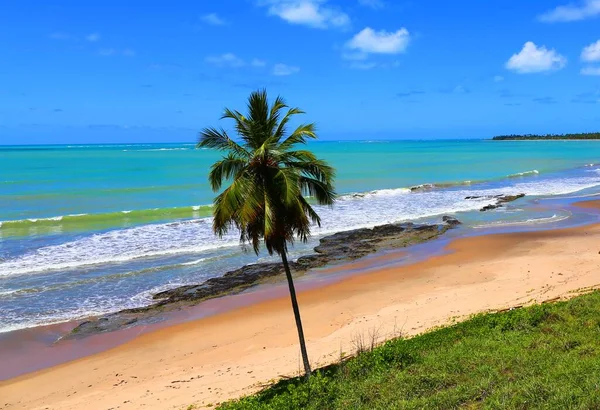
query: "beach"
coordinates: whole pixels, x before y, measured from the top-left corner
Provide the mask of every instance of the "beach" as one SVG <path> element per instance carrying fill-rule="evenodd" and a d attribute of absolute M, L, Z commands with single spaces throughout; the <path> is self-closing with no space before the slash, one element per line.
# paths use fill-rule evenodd
<path fill-rule="evenodd" d="M 600 225 L 594 224 L 570 228 L 476 236 L 454 239 L 447 244 L 444 253 L 412 264 L 370 269 L 335 282 L 300 291 L 299 298 L 311 360 L 315 367 L 325 365 L 354 352 L 359 343 L 380 342 L 391 337 L 415 335 L 437 326 L 444 326 L 479 312 L 499 310 L 566 298 L 594 289 L 600 284 L 597 274 L 600 263 Z M 251 393 L 279 377 L 298 375 L 301 365 L 295 329 L 288 297 L 280 296 L 201 319 L 152 331 L 109 350 L 0 383 L 1 405 L 8 409 L 28 409 L 185 408 L 190 405 L 206 406 Z M 588 201 L 578 205 L 594 212 L 600 208 L 600 201 Z"/>

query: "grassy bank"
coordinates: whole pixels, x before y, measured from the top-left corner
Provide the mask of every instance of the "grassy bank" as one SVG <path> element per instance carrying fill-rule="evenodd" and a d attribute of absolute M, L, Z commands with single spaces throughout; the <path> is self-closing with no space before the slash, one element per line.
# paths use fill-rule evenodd
<path fill-rule="evenodd" d="M 478 408 L 525 409 L 538 408 L 583 409 L 600 408 L 600 291 L 564 302 L 532 306 L 501 313 L 480 315 L 459 324 L 437 330 L 407 340 L 397 339 L 347 360 L 320 370 L 307 382 L 301 379 L 285 380 L 253 396 L 220 405 L 221 409 L 425 409 Z"/>

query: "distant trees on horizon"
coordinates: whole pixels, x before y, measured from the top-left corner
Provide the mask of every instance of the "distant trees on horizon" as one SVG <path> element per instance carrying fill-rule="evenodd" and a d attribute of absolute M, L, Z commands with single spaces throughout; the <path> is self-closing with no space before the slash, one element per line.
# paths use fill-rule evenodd
<path fill-rule="evenodd" d="M 600 139 L 600 132 L 595 132 L 591 133 L 583 133 L 561 134 L 547 134 L 543 135 L 539 134 L 522 134 L 524 135 L 514 134 L 508 135 L 496 136 L 491 139 L 496 140 L 593 140 Z"/>

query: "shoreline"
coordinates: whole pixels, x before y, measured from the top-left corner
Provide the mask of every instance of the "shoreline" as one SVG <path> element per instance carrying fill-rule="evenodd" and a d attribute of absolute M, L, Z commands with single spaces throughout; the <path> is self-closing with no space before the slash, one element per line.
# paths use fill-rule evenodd
<path fill-rule="evenodd" d="M 384 267 L 309 289 L 302 289 L 298 296 L 307 334 L 309 354 L 315 366 L 335 361 L 342 352 L 352 352 L 352 338 L 377 333 L 379 341 L 399 334 L 412 335 L 474 313 L 556 298 L 584 288 L 595 287 L 600 281 L 594 275 L 600 264 L 595 238 L 600 238 L 600 224 L 556 230 L 496 234 L 453 239 L 445 248 L 447 252 L 410 265 Z M 30 408 L 43 404 L 75 409 L 85 406 L 91 409 L 108 407 L 137 408 L 143 405 L 167 407 L 214 403 L 254 391 L 258 388 L 257 384 L 285 375 L 296 374 L 299 368 L 297 339 L 287 296 L 283 291 L 279 296 L 205 318 L 162 328 L 142 335 L 109 350 L 5 381 L 0 383 L 0 396 L 7 409 Z M 585 201 L 577 205 L 598 210 L 600 201 Z"/>

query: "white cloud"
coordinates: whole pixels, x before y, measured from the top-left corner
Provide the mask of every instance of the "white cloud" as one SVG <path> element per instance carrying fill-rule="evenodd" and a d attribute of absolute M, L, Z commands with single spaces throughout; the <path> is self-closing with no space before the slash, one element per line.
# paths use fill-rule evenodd
<path fill-rule="evenodd" d="M 557 7 L 542 14 L 538 18 L 540 21 L 549 23 L 556 22 L 566 22 L 577 21 L 600 16 L 600 0 L 584 0 L 578 4 L 573 4 L 573 3 Z"/>
<path fill-rule="evenodd" d="M 100 35 L 97 33 L 91 33 L 85 37 L 86 40 L 90 42 L 96 42 L 100 40 Z"/>
<path fill-rule="evenodd" d="M 530 41 L 525 43 L 524 47 L 519 53 L 512 55 L 506 64 L 506 68 L 521 74 L 530 73 L 537 73 L 541 72 L 562 69 L 567 63 L 567 59 L 563 56 L 559 54 L 554 50 L 549 50 L 544 46 L 537 47 L 533 42 Z"/>
<path fill-rule="evenodd" d="M 218 66 L 222 66 L 233 67 L 235 68 L 244 66 L 245 64 L 244 60 L 238 57 L 232 53 L 226 53 L 221 55 L 215 56 L 210 56 L 205 59 L 205 61 L 211 64 Z"/>
<path fill-rule="evenodd" d="M 259 3 L 259 4 L 268 6 L 268 14 L 277 16 L 291 24 L 305 25 L 310 27 L 323 29 L 331 27 L 343 28 L 350 24 L 350 18 L 346 13 L 326 5 L 327 0 L 267 0 Z"/>
<path fill-rule="evenodd" d="M 354 50 L 358 50 L 364 53 L 395 54 L 401 53 L 405 51 L 410 41 L 410 35 L 406 28 L 402 28 L 394 32 L 387 32 L 383 30 L 379 31 L 374 30 L 369 27 L 367 27 L 358 33 L 347 43 L 347 47 Z"/>
<path fill-rule="evenodd" d="M 276 64 L 273 68 L 273 75 L 278 76 L 286 76 L 294 74 L 300 71 L 301 70 L 297 67 L 279 63 L 280 64 Z"/>
<path fill-rule="evenodd" d="M 584 48 L 581 54 L 581 58 L 583 61 L 590 62 L 600 61 L 600 40 L 597 41 Z"/>
<path fill-rule="evenodd" d="M 226 25 L 227 23 L 225 20 L 220 17 L 215 13 L 209 13 L 200 17 L 201 21 L 207 24 L 218 26 Z"/>
<path fill-rule="evenodd" d="M 504 77 L 499 75 L 495 75 L 497 76 L 494 76 L 493 80 L 495 81 L 493 82 L 500 82 L 504 81 Z"/>
<path fill-rule="evenodd" d="M 585 67 L 581 69 L 581 73 L 582 75 L 593 76 L 600 76 L 600 65 L 599 67 L 595 67 L 589 66 L 590 67 Z"/>
<path fill-rule="evenodd" d="M 385 7 L 385 4 L 383 0 L 360 0 L 358 1 L 360 5 L 372 8 L 376 10 L 381 9 Z"/>
<path fill-rule="evenodd" d="M 262 60 L 255 58 L 251 61 L 251 65 L 254 67 L 262 67 L 266 66 L 266 62 Z"/>

